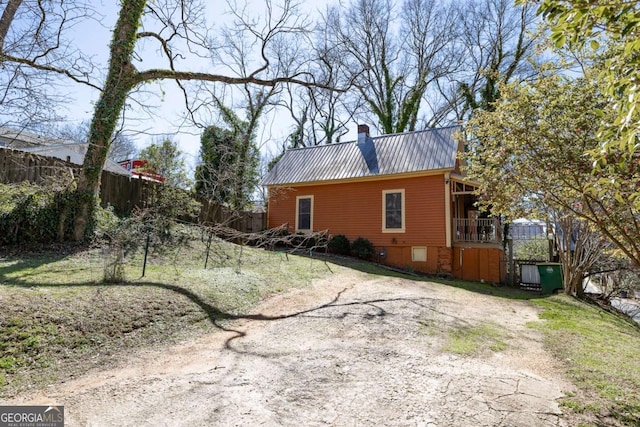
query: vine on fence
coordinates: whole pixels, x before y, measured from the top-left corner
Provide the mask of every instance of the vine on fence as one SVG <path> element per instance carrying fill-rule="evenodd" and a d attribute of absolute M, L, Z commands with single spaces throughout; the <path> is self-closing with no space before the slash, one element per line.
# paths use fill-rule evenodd
<path fill-rule="evenodd" d="M 47 244 L 64 241 L 69 239 L 73 230 L 72 224 L 79 202 L 88 197 L 93 197 L 77 190 L 71 185 L 63 189 L 35 185 L 27 182 L 17 184 L 0 184 L 0 244 L 7 245 L 19 244 L 29 246 L 37 244 Z M 90 238 L 93 234 L 96 224 L 95 220 L 90 223 L 85 237 Z M 93 210 L 97 207 L 93 205 Z"/>

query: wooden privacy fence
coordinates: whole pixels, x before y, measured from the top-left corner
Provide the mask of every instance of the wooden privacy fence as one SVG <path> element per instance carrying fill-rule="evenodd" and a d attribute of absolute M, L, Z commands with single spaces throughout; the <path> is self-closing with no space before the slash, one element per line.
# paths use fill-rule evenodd
<path fill-rule="evenodd" d="M 150 199 L 153 192 L 158 183 L 141 179 L 113 173 L 103 170 L 101 180 L 101 188 L 100 192 L 101 204 L 104 207 L 111 205 L 118 214 L 125 215 L 130 214 L 136 207 L 140 208 L 145 206 L 146 202 Z"/>
<path fill-rule="evenodd" d="M 26 181 L 38 184 L 43 184 L 57 180 L 70 178 L 77 175 L 80 166 L 55 158 L 39 156 L 30 153 L 17 150 L 7 149 L 0 149 L 0 182 L 5 183 L 17 183 Z"/>
<path fill-rule="evenodd" d="M 245 233 L 263 231 L 266 227 L 266 213 L 262 212 L 252 212 L 246 211 L 237 213 L 218 203 L 198 196 L 197 199 L 201 204 L 201 210 L 199 216 L 199 222 L 206 225 L 223 224 L 231 228 Z"/>
<path fill-rule="evenodd" d="M 81 168 L 80 166 L 60 159 L 36 155 L 31 153 L 10 149 L 0 149 L 0 183 L 10 183 L 31 182 L 40 185 L 62 180 L 66 181 L 78 176 Z M 102 170 L 100 197 L 102 207 L 112 206 L 119 215 L 129 215 L 135 207 L 144 207 L 151 196 L 155 187 L 163 184 L 118 174 Z M 256 232 L 262 230 L 266 227 L 266 214 L 261 212 L 243 212 L 238 214 L 217 203 L 205 199 L 197 198 L 202 205 L 198 221 L 203 224 L 217 224 L 221 223 L 242 232 Z"/>

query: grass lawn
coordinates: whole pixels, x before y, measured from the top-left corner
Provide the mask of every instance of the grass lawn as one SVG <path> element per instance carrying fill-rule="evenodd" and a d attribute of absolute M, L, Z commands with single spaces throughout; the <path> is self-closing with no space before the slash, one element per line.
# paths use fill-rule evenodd
<path fill-rule="evenodd" d="M 245 313 L 266 296 L 293 288 L 309 286 L 312 279 L 331 273 L 323 261 L 218 242 L 212 246 L 205 271 L 206 246 L 195 238 L 189 247 L 167 254 L 150 254 L 145 273 L 142 278 L 143 253 L 137 254 L 128 261 L 124 283 L 102 283 L 103 273 L 109 257 L 108 249 L 91 249 L 74 252 L 64 249 L 14 256 L 0 256 L 0 389 L 0 398 L 8 397 L 23 390 L 78 376 L 92 368 L 117 363 L 117 356 L 123 352 L 175 342 L 196 334 L 220 328 L 237 314 Z"/>
<path fill-rule="evenodd" d="M 216 330 L 251 308 L 268 295 L 310 285 L 313 279 L 324 277 L 345 268 L 355 268 L 368 274 L 399 276 L 403 274 L 347 258 L 313 259 L 218 242 L 213 245 L 205 270 L 206 246 L 196 237 L 189 247 L 163 254 L 150 254 L 144 278 L 142 272 L 143 254 L 137 254 L 129 260 L 125 270 L 126 282 L 113 284 L 102 283 L 103 273 L 110 257 L 108 249 L 52 250 L 15 256 L 0 256 L 0 398 L 9 397 L 23 390 L 73 378 L 95 367 L 107 367 L 121 362 L 118 356 L 125 352 L 173 343 L 204 332 Z M 415 280 L 431 280 L 473 292 L 494 295 L 497 304 L 502 298 L 527 300 L 541 308 L 541 317 L 546 322 L 533 322 L 530 327 L 539 329 L 545 335 L 547 347 L 565 366 L 567 374 L 580 391 L 561 402 L 566 411 L 587 415 L 589 419 L 612 418 L 625 425 L 640 425 L 640 329 L 633 323 L 586 303 L 561 295 L 544 297 L 514 289 L 460 281 L 403 276 Z M 452 333 L 448 350 L 465 356 L 504 346 L 500 325 L 488 323 Z"/>
<path fill-rule="evenodd" d="M 611 418 L 622 425 L 640 426 L 640 327 L 630 319 L 605 311 L 594 305 L 562 294 L 546 296 L 505 287 L 494 287 L 480 283 L 446 280 L 436 281 L 480 293 L 493 295 L 497 298 L 524 299 L 542 308 L 540 316 L 546 322 L 533 322 L 527 326 L 540 330 L 544 334 L 546 347 L 564 365 L 568 378 L 578 387 L 578 392 L 563 399 L 561 405 L 568 411 L 584 415 L 586 419 L 595 420 L 582 425 L 595 426 L 609 425 Z M 471 347 L 482 331 L 467 331 L 468 337 L 460 334 L 455 338 L 463 343 L 451 344 L 463 350 L 467 347 Z M 500 342 L 495 332 L 483 338 L 483 342 Z"/>
<path fill-rule="evenodd" d="M 547 322 L 530 325 L 542 330 L 547 338 L 547 345 L 556 356 L 564 362 L 569 377 L 580 390 L 576 395 L 567 397 L 562 403 L 573 411 L 590 413 L 596 418 L 609 415 L 627 425 L 640 426 L 640 329 L 632 322 L 594 306 L 562 295 L 532 301 L 545 309 L 541 316 Z"/>

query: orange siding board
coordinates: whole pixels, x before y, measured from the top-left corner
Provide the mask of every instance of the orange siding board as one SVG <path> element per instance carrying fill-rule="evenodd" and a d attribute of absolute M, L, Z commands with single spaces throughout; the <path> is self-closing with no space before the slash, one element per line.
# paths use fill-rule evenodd
<path fill-rule="evenodd" d="M 412 248 L 409 246 L 394 246 L 390 247 L 386 247 L 386 258 L 378 260 L 387 265 L 405 269 L 411 269 L 418 272 L 431 273 L 450 273 L 447 271 L 442 271 L 438 265 L 438 253 L 441 248 L 435 247 L 427 247 L 427 262 L 416 262 L 412 261 Z M 378 261 L 377 257 L 374 261 Z"/>
<path fill-rule="evenodd" d="M 402 178 L 390 180 L 328 184 L 285 189 L 270 189 L 268 226 L 273 228 L 288 223 L 290 232 L 295 232 L 296 196 L 313 196 L 313 227 L 315 231 L 328 230 L 331 235 L 343 234 L 352 241 L 359 237 L 364 237 L 370 240 L 378 251 L 385 247 L 387 256 L 382 262 L 402 268 L 410 267 L 416 271 L 431 273 L 451 272 L 442 270 L 439 265 L 439 251 L 446 245 L 445 226 L 444 174 L 420 177 Z M 382 233 L 382 204 L 383 190 L 404 189 L 405 199 L 405 233 Z M 411 246 L 427 246 L 427 262 L 413 262 Z"/>
<path fill-rule="evenodd" d="M 480 281 L 480 276 L 479 271 L 480 267 L 479 250 L 472 248 L 465 248 L 462 255 L 463 263 L 463 279 L 474 281 Z"/>
<path fill-rule="evenodd" d="M 342 183 L 299 187 L 286 190 L 279 189 L 270 191 L 269 212 L 269 227 L 276 227 L 288 222 L 290 231 L 295 231 L 295 205 L 297 196 L 314 195 L 313 218 L 313 230 L 328 230 L 332 235 L 345 234 L 351 241 L 361 236 L 369 239 L 376 247 L 411 246 L 445 246 L 444 175 L 434 175 L 422 177 L 401 178 L 391 180 Z M 382 233 L 382 190 L 405 189 L 405 233 Z M 405 262 L 412 262 L 410 249 L 408 255 L 402 255 Z"/>
<path fill-rule="evenodd" d="M 479 259 L 479 275 L 478 279 L 488 281 L 489 279 L 489 260 L 491 254 L 487 251 L 478 251 Z"/>

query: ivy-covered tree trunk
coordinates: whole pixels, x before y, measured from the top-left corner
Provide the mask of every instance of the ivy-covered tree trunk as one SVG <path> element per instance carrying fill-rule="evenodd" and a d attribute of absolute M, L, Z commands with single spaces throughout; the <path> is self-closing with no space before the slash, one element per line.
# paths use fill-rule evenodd
<path fill-rule="evenodd" d="M 113 30 L 105 81 L 99 84 L 94 82 L 97 65 L 64 35 L 71 34 L 72 40 L 83 35 L 72 30 L 72 26 L 84 19 L 91 19 L 95 11 L 90 2 L 81 7 L 72 1 L 41 1 L 5 0 L 0 17 L 0 64 L 12 66 L 13 74 L 21 78 L 1 80 L 3 93 L 15 98 L 20 121 L 25 114 L 31 117 L 33 107 L 39 115 L 44 105 L 31 106 L 36 101 L 47 100 L 47 93 L 40 88 L 60 77 L 101 91 L 95 107 L 87 140 L 88 146 L 83 165 L 78 177 L 76 192 L 67 194 L 68 198 L 60 207 L 62 214 L 56 234 L 82 241 L 86 237 L 99 191 L 102 172 L 115 130 L 122 118 L 128 94 L 141 83 L 161 80 L 184 81 L 193 80 L 231 85 L 254 85 L 273 88 L 284 83 L 333 90 L 333 86 L 317 82 L 311 74 L 300 71 L 307 68 L 307 58 L 273 58 L 273 65 L 265 55 L 275 46 L 277 51 L 296 33 L 305 35 L 309 30 L 299 25 L 296 3 L 287 2 L 277 10 L 269 9 L 268 28 L 264 28 L 264 34 L 258 34 L 249 13 L 234 13 L 234 30 L 240 39 L 247 37 L 255 41 L 246 43 L 250 50 L 262 55 L 262 61 L 257 64 L 255 70 L 243 69 L 241 77 L 176 69 L 178 59 L 182 66 L 190 62 L 183 53 L 190 53 L 195 59 L 209 55 L 213 58 L 218 56 L 215 51 L 221 48 L 207 34 L 209 30 L 201 14 L 206 2 L 193 1 L 169 3 L 140 0 L 120 0 L 117 21 Z M 166 67 L 136 70 L 132 60 L 147 49 L 141 46 L 141 52 L 134 51 L 137 42 L 143 38 L 160 44 Z M 148 28 L 160 28 L 159 32 L 142 30 L 142 22 L 149 20 Z M 29 9 L 20 14 L 20 6 L 29 3 Z M 24 103 L 31 96 L 34 102 Z M 235 44 L 229 50 L 235 51 Z M 47 108 L 47 113 L 55 109 Z M 6 116 L 11 114 L 3 110 Z"/>
<path fill-rule="evenodd" d="M 129 92 L 137 83 L 137 72 L 131 62 L 137 37 L 137 32 L 147 0 L 123 0 L 117 23 L 113 33 L 110 49 L 109 69 L 103 90 L 96 105 L 90 128 L 87 151 L 78 182 L 78 199 L 73 234 L 75 241 L 84 240 L 99 193 L 102 168 L 106 161 L 112 134 L 115 130 Z"/>

